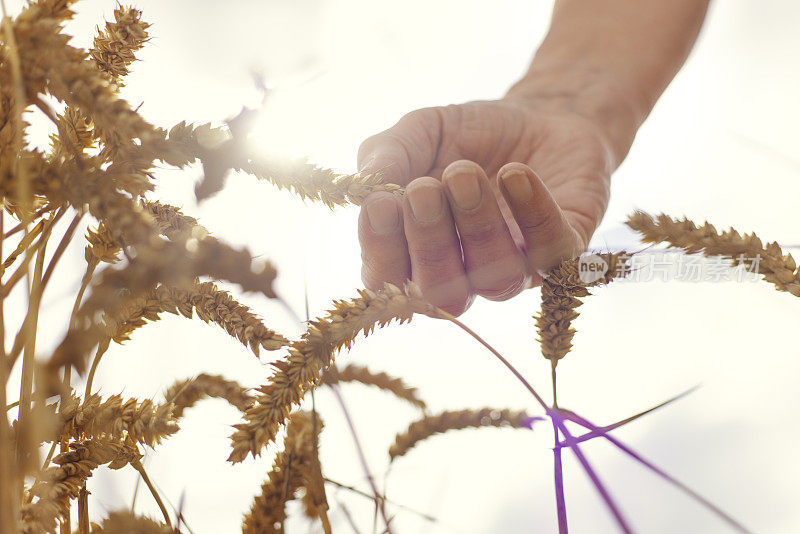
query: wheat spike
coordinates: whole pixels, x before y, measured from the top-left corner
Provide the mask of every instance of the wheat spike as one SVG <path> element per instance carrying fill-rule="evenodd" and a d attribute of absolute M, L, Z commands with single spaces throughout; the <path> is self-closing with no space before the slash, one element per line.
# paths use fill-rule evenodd
<path fill-rule="evenodd" d="M 196 250 L 188 252 L 182 243 L 163 242 L 158 251 L 144 249 L 121 270 L 105 269 L 79 311 L 77 325 L 71 328 L 52 356 L 47 365 L 51 371 L 66 365 L 73 365 L 82 372 L 89 353 L 99 343 L 107 338 L 108 330 L 107 324 L 98 313 L 103 310 L 125 310 L 127 305 L 134 307 L 145 298 L 145 311 L 149 305 L 148 293 L 159 284 L 179 287 L 193 284 L 196 277 L 206 275 L 218 279 L 236 281 L 246 290 L 258 291 L 270 297 L 276 297 L 271 287 L 277 272 L 267 263 L 259 273 L 252 270 L 250 253 L 245 250 L 236 250 L 212 238 L 207 238 L 197 242 Z M 216 316 L 209 310 L 204 310 L 209 317 L 214 316 L 228 330 L 240 335 L 254 348 L 251 341 L 256 340 L 262 347 L 267 348 L 283 342 L 283 338 L 269 331 L 256 329 L 254 315 L 244 315 L 244 309 L 236 308 L 237 313 L 230 316 L 224 314 Z M 216 292 L 214 298 L 229 299 Z M 115 319 L 116 324 L 125 324 Z"/>
<path fill-rule="evenodd" d="M 273 466 L 261 488 L 261 493 L 255 498 L 250 511 L 244 518 L 242 530 L 244 534 L 252 534 L 283 533 L 286 516 L 285 504 L 294 498 L 295 494 L 305 483 L 304 471 L 315 455 L 314 451 L 315 443 L 323 424 L 309 412 L 296 412 L 289 417 L 287 424 L 287 432 L 283 450 L 277 454 Z"/>
<path fill-rule="evenodd" d="M 259 388 L 255 405 L 245 412 L 245 422 L 235 426 L 236 430 L 232 436 L 233 451 L 228 459 L 234 463 L 242 461 L 248 453 L 257 456 L 265 445 L 273 440 L 288 415 L 292 405 L 299 404 L 305 393 L 319 381 L 322 372 L 332 364 L 335 352 L 343 348 L 350 348 L 356 336 L 363 331 L 366 336 L 377 326 L 384 326 L 393 320 L 403 323 L 409 321 L 415 313 L 435 315 L 435 308 L 423 299 L 419 286 L 409 282 L 403 290 L 387 283 L 380 291 L 359 290 L 360 297 L 349 301 L 337 301 L 325 317 L 311 322 L 308 329 L 301 339 L 290 344 L 288 357 L 272 364 L 275 370 L 268 384 Z"/>
<path fill-rule="evenodd" d="M 426 404 L 418 395 L 416 388 L 407 386 L 401 378 L 391 377 L 384 372 L 374 373 L 366 367 L 355 364 L 350 364 L 340 370 L 335 366 L 331 366 L 328 370 L 323 373 L 322 384 L 333 385 L 343 382 L 358 382 L 366 385 L 370 385 L 391 393 L 399 398 L 407 401 L 419 408 L 425 409 Z"/>
<path fill-rule="evenodd" d="M 30 492 L 37 500 L 22 507 L 23 534 L 37 534 L 54 531 L 56 527 L 56 519 L 64 516 L 68 509 L 70 500 L 77 497 L 79 492 L 96 467 L 106 464 L 112 469 L 119 469 L 130 463 L 141 459 L 141 455 L 134 445 L 103 437 L 70 444 L 70 450 L 55 457 L 53 461 L 56 465 L 49 468 L 44 472 L 40 480 L 31 487 Z"/>
<path fill-rule="evenodd" d="M 99 70 L 109 75 L 110 80 L 119 86 L 121 78 L 129 73 L 128 67 L 136 60 L 135 52 L 141 49 L 148 38 L 147 28 L 151 25 L 141 20 L 141 11 L 133 8 L 119 6 L 114 12 L 115 22 L 107 22 L 105 29 L 95 37 L 93 47 L 90 51 L 90 56 Z"/>
<path fill-rule="evenodd" d="M 149 400 L 139 401 L 135 399 L 124 400 L 120 395 L 114 395 L 104 400 L 98 394 L 93 394 L 81 403 L 78 398 L 72 397 L 61 404 L 59 415 L 64 424 L 58 438 L 68 436 L 77 440 L 93 438 L 105 435 L 114 438 L 126 437 L 133 441 L 153 447 L 167 437 L 177 432 L 179 428 L 176 422 L 172 406 L 168 403 L 156 406 Z"/>
<path fill-rule="evenodd" d="M 521 411 L 501 410 L 484 408 L 479 410 L 445 411 L 439 414 L 426 416 L 412 423 L 406 431 L 397 435 L 394 443 L 389 450 L 389 455 L 391 460 L 404 455 L 421 441 L 439 433 L 470 428 L 495 427 L 524 428 L 531 429 L 533 424 L 537 421 L 544 420 L 540 417 L 532 417 Z"/>
<path fill-rule="evenodd" d="M 587 288 L 608 283 L 616 277 L 625 275 L 628 271 L 627 260 L 630 256 L 626 253 L 599 254 L 609 267 L 601 278 L 591 283 L 584 282 L 579 276 L 580 259 L 576 258 L 564 261 L 553 269 L 544 277 L 541 289 L 541 311 L 536 317 L 536 322 L 542 354 L 554 365 L 569 352 L 575 331 L 571 326 L 572 321 L 580 315 L 575 309 L 584 303 L 580 299 L 591 294 Z"/>
<path fill-rule="evenodd" d="M 218 375 L 210 375 L 203 373 L 194 378 L 178 381 L 165 392 L 165 400 L 173 405 L 173 417 L 180 418 L 185 410 L 193 406 L 200 400 L 208 397 L 224 399 L 230 404 L 243 412 L 253 404 L 254 400 L 247 390 L 234 381 L 228 380 Z"/>
<path fill-rule="evenodd" d="M 161 234 L 174 241 L 185 240 L 190 237 L 197 238 L 202 238 L 208 235 L 208 230 L 201 226 L 195 218 L 184 214 L 178 207 L 156 201 L 143 200 L 140 202 L 144 210 L 152 216 Z"/>
<path fill-rule="evenodd" d="M 179 531 L 159 522 L 147 517 L 135 515 L 132 511 L 126 510 L 111 512 L 100 524 L 92 523 L 91 528 L 91 534 L 177 534 Z"/>
<path fill-rule="evenodd" d="M 318 201 L 329 207 L 350 204 L 360 205 L 371 192 L 386 191 L 396 194 L 403 194 L 403 188 L 394 184 L 382 184 L 380 175 L 374 174 L 369 175 L 359 174 L 342 175 L 328 169 L 321 168 L 302 160 L 291 160 L 269 159 L 262 157 L 253 157 L 245 164 L 240 166 L 239 169 L 271 183 L 280 188 L 292 191 L 301 198 Z"/>
<path fill-rule="evenodd" d="M 682 249 L 688 253 L 701 253 L 708 257 L 722 256 L 730 260 L 733 266 L 741 265 L 749 269 L 755 269 L 768 282 L 772 283 L 778 290 L 788 292 L 795 296 L 800 296 L 800 270 L 791 254 L 784 254 L 780 246 L 775 242 L 764 245 L 756 233 L 741 234 L 734 229 L 718 232 L 714 226 L 707 222 L 700 226 L 687 219 L 674 219 L 664 214 L 654 217 L 638 210 L 628 218 L 627 225 L 642 235 L 642 241 L 650 243 L 667 243 L 673 247 Z"/>

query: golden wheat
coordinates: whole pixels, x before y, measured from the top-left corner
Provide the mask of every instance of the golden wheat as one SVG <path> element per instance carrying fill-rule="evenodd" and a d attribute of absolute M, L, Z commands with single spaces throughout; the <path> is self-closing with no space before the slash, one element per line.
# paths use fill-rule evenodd
<path fill-rule="evenodd" d="M 589 283 L 583 281 L 579 275 L 580 259 L 576 258 L 564 261 L 547 273 L 542 283 L 541 292 L 541 311 L 536 317 L 536 322 L 542 354 L 555 366 L 570 350 L 575 331 L 571 326 L 572 321 L 580 314 L 574 309 L 583 304 L 580 299 L 590 295 L 589 287 L 608 283 L 616 277 L 625 275 L 628 269 L 626 262 L 630 256 L 624 252 L 598 255 L 606 262 L 608 269 L 599 279 Z"/>
<path fill-rule="evenodd" d="M 98 466 L 107 464 L 110 469 L 119 469 L 132 462 L 141 458 L 139 451 L 129 443 L 102 437 L 70 444 L 70 451 L 56 456 L 52 461 L 57 465 L 47 469 L 40 480 L 31 487 L 30 492 L 37 500 L 22 507 L 23 532 L 33 534 L 55 531 L 56 518 L 64 516 L 67 512 L 70 500 L 77 497 L 86 480 Z"/>
<path fill-rule="evenodd" d="M 243 533 L 249 534 L 284 533 L 284 522 L 286 518 L 285 504 L 294 498 L 295 494 L 308 480 L 307 475 L 315 471 L 314 465 L 316 442 L 322 424 L 318 417 L 307 412 L 296 412 L 289 417 L 283 451 L 279 452 L 274 461 L 273 466 L 261 488 L 261 492 L 255 499 L 250 511 L 245 517 L 243 524 Z"/>
<path fill-rule="evenodd" d="M 795 296 L 800 296 L 800 270 L 791 254 L 784 254 L 780 246 L 774 241 L 765 245 L 756 234 L 741 234 L 732 228 L 726 231 L 718 232 L 713 225 L 707 222 L 700 226 L 687 219 L 675 219 L 663 214 L 653 217 L 638 210 L 628 218 L 627 224 L 634 230 L 642 234 L 642 240 L 651 243 L 665 242 L 688 253 L 701 253 L 707 256 L 722 256 L 730 260 L 733 266 L 740 265 L 753 270 L 775 286 L 777 290 L 788 292 Z"/>
<path fill-rule="evenodd" d="M 363 366 L 355 364 L 350 364 L 341 369 L 332 366 L 322 374 L 322 384 L 333 385 L 343 382 L 358 382 L 366 385 L 370 385 L 389 392 L 421 409 L 425 409 L 426 404 L 418 395 L 417 389 L 406 385 L 402 378 L 391 377 L 384 372 L 376 373 Z"/>
<path fill-rule="evenodd" d="M 150 518 L 136 515 L 130 511 L 115 511 L 110 513 L 100 524 L 92 523 L 91 528 L 91 534 L 175 534 L 179 531 L 156 521 Z"/>
<path fill-rule="evenodd" d="M 173 406 L 172 414 L 176 419 L 180 418 L 185 410 L 193 406 L 200 400 L 206 398 L 220 398 L 225 400 L 230 404 L 243 412 L 253 404 L 254 400 L 246 388 L 244 388 L 234 381 L 228 380 L 218 375 L 210 375 L 203 373 L 191 379 L 177 381 L 165 393 L 165 400 Z"/>
<path fill-rule="evenodd" d="M 407 430 L 397 435 L 394 443 L 389 450 L 390 459 L 393 460 L 407 453 L 420 442 L 434 435 L 454 430 L 460 430 L 470 428 L 495 427 L 524 428 L 530 429 L 535 422 L 543 419 L 539 417 L 532 417 L 521 411 L 503 410 L 488 408 L 476 410 L 445 411 L 435 415 L 428 415 L 410 424 Z"/>
<path fill-rule="evenodd" d="M 300 403 L 306 391 L 317 383 L 322 372 L 332 364 L 335 352 L 343 348 L 349 348 L 358 334 L 363 331 L 366 336 L 377 326 L 384 326 L 395 319 L 401 323 L 409 321 L 415 313 L 435 315 L 434 307 L 423 299 L 420 289 L 414 283 L 410 283 L 402 290 L 390 284 L 377 292 L 365 289 L 359 291 L 359 297 L 350 301 L 337 301 L 325 317 L 310 322 L 309 328 L 300 340 L 290 344 L 288 357 L 273 364 L 275 371 L 267 384 L 258 389 L 255 405 L 245 412 L 245 422 L 235 426 L 236 430 L 232 437 L 233 451 L 228 459 L 234 463 L 242 461 L 248 454 L 259 455 L 262 448 L 274 439 L 280 427 L 286 419 L 292 406 Z"/>

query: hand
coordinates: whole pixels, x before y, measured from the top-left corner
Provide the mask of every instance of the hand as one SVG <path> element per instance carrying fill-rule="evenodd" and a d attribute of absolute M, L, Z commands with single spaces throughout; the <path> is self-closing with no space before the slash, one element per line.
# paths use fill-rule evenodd
<path fill-rule="evenodd" d="M 584 250 L 607 208 L 610 176 L 617 159 L 603 129 L 592 119 L 545 99 L 507 99 L 417 110 L 403 117 L 395 126 L 364 141 L 358 154 L 360 172 L 380 172 L 386 181 L 407 187 L 403 199 L 385 192 L 371 194 L 363 204 L 359 221 L 359 235 L 362 251 L 362 279 L 368 288 L 380 288 L 385 281 L 401 286 L 408 278 L 416 282 L 430 301 L 455 316 L 465 312 L 477 295 L 493 300 L 504 300 L 541 281 L 541 273 Z"/>

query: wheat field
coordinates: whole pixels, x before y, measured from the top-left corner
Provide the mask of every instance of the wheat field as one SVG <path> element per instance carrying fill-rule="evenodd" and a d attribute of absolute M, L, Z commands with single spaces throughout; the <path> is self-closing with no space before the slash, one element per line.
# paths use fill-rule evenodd
<path fill-rule="evenodd" d="M 636 286 L 628 280 L 652 243 L 669 247 L 681 255 L 724 259 L 727 268 L 752 271 L 786 297 L 800 296 L 800 271 L 788 251 L 755 236 L 675 217 L 634 211 L 626 221 L 641 242 L 597 251 L 608 268 L 603 277 L 588 282 L 580 276 L 582 259 L 568 259 L 552 270 L 527 306 L 529 360 L 538 352 L 536 368 L 506 353 L 504 337 L 458 319 L 428 303 L 414 283 L 376 291 L 353 289 L 349 295 L 314 295 L 325 311 L 304 318 L 282 292 L 280 258 L 293 251 L 253 250 L 224 238 L 189 210 L 161 200 L 159 182 L 187 173 L 197 210 L 236 190 L 238 180 L 252 180 L 264 196 L 287 195 L 300 211 L 318 204 L 339 214 L 379 189 L 402 196 L 402 188 L 381 183 L 380 176 L 342 173 L 298 159 L 267 155 L 253 148 L 252 133 L 267 99 L 205 124 L 190 116 L 164 125 L 152 122 L 126 93 L 126 81 L 141 51 L 156 41 L 146 11 L 117 5 L 85 50 L 75 47 L 64 27 L 82 5 L 65 0 L 41 0 L 4 19 L 0 63 L 0 181 L 5 207 L 0 224 L 2 266 L 2 399 L 6 417 L 0 421 L 0 529 L 4 532 L 154 532 L 203 531 L 175 494 L 167 495 L 149 465 L 181 432 L 181 425 L 209 398 L 225 401 L 224 422 L 207 428 L 227 441 L 225 455 L 202 460 L 228 469 L 256 471 L 260 482 L 233 516 L 244 532 L 283 532 L 291 524 L 326 532 L 355 529 L 365 521 L 377 531 L 394 532 L 407 514 L 437 526 L 437 517 L 394 496 L 390 479 L 401 477 L 420 444 L 447 432 L 468 441 L 477 427 L 503 427 L 491 441 L 489 459 L 503 451 L 503 440 L 549 435 L 549 446 L 534 452 L 549 457 L 546 488 L 551 525 L 566 533 L 568 518 L 584 516 L 564 487 L 577 479 L 593 490 L 613 530 L 634 532 L 633 510 L 623 504 L 585 450 L 600 440 L 687 496 L 719 525 L 733 531 L 749 532 L 737 509 L 716 505 L 710 497 L 668 473 L 615 431 L 635 421 L 658 418 L 650 409 L 632 409 L 596 426 L 580 405 L 558 406 L 568 380 L 556 374 L 570 359 L 593 351 L 574 330 L 585 302 L 596 320 L 605 296 Z M 491 390 L 471 392 L 469 407 L 443 403 L 437 393 L 380 367 L 381 359 L 349 359 L 358 346 L 409 321 L 465 344 L 507 387 L 519 390 L 518 405 L 499 404 Z M 166 360 L 182 346 L 178 343 L 155 358 L 140 354 L 153 396 L 130 395 L 124 374 L 103 371 L 112 358 L 136 359 L 137 337 L 162 323 L 178 322 L 206 323 L 234 358 L 252 358 L 253 375 L 233 375 L 225 365 L 195 365 L 189 374 L 173 375 Z M 387 471 L 380 472 L 357 438 L 383 431 L 387 421 L 356 425 L 344 397 L 353 387 L 362 399 L 379 394 L 405 407 L 390 417 L 393 429 L 381 454 Z M 94 476 L 112 477 L 117 473 L 136 483 L 134 502 L 148 500 L 148 514 L 131 505 L 109 508 L 104 486 L 93 487 Z M 458 372 L 453 352 L 439 351 L 449 362 L 429 366 L 437 380 Z M 654 327 L 679 339 L 677 327 L 653 313 Z M 336 461 L 346 453 L 353 479 L 342 483 Z M 660 398 L 653 410 L 684 398 L 675 390 Z M 48 130 L 48 142 L 38 145 L 31 141 L 37 127 Z M 200 477 L 200 483 L 219 493 L 214 477 Z M 355 438 L 346 448 L 328 432 Z M 424 487 L 424 473 L 411 472 L 411 480 Z M 233 209 L 224 216 L 236 228 L 238 213 Z M 56 327 L 52 311 L 66 311 Z M 49 304 L 57 288 L 61 305 Z M 502 491 L 480 484 L 480 492 Z"/>

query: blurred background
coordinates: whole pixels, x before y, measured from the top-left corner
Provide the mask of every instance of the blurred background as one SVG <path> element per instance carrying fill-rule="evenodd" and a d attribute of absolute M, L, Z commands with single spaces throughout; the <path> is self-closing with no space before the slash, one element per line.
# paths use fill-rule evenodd
<path fill-rule="evenodd" d="M 498 98 L 525 70 L 547 27 L 553 2 L 452 0 L 391 3 L 356 0 L 137 1 L 153 35 L 122 92 L 150 121 L 165 128 L 181 121 L 218 123 L 261 101 L 253 73 L 273 89 L 253 138 L 267 153 L 308 158 L 342 172 L 354 172 L 358 143 L 417 107 Z M 701 388 L 681 401 L 619 430 L 615 435 L 758 532 L 786 533 L 800 526 L 797 413 L 800 409 L 798 329 L 800 302 L 764 283 L 693 283 L 655 280 L 647 283 L 619 283 L 596 291 L 581 309 L 573 351 L 559 366 L 559 402 L 598 423 L 613 423 L 700 383 Z M 642 129 L 627 160 L 613 178 L 612 203 L 593 244 L 597 249 L 636 248 L 636 237 L 621 224 L 634 208 L 735 227 L 790 246 L 800 244 L 800 227 L 794 222 L 800 190 L 800 159 L 797 152 L 800 82 L 800 3 L 789 1 L 728 0 L 714 4 L 695 51 Z M 395 463 L 385 482 L 390 500 L 436 518 L 435 522 L 392 506 L 395 533 L 555 532 L 556 528 L 552 480 L 552 432 L 544 424 L 532 431 L 494 430 L 465 431 L 434 438 Z M 323 314 L 332 299 L 351 298 L 361 283 L 355 207 L 329 209 L 300 201 L 248 176 L 231 176 L 224 192 L 198 206 L 192 191 L 200 169 L 184 171 L 162 170 L 154 198 L 182 206 L 222 240 L 246 246 L 279 267 L 278 291 L 301 316 Z M 196 533 L 235 532 L 271 465 L 273 450 L 232 467 L 227 462 L 229 436 L 240 415 L 221 401 L 209 400 L 188 411 L 180 432 L 146 457 L 145 466 L 166 500 L 182 509 L 188 525 Z M 338 362 L 357 362 L 397 375 L 418 388 L 433 410 L 490 407 L 538 410 L 529 395 L 488 352 L 449 323 L 417 318 L 409 325 L 391 327 L 361 341 Z M 269 352 L 259 361 L 216 327 L 171 316 L 138 331 L 125 347 L 113 346 L 101 364 L 96 382 L 101 393 L 159 399 L 173 380 L 209 371 L 258 387 L 269 375 Z M 585 450 L 639 533 L 730 532 L 729 527 L 604 442 L 587 442 Z M 532 317 L 539 309 L 539 291 L 531 290 L 506 303 L 477 302 L 462 319 L 506 355 L 539 390 L 549 393 L 549 364 L 539 354 Z M 418 414 L 382 392 L 346 384 L 342 390 L 375 475 L 384 483 L 390 443 Z M 369 491 L 339 407 L 329 392 L 319 391 L 315 402 L 326 424 L 320 446 L 326 477 Z M 565 452 L 566 492 L 570 525 L 574 532 L 615 532 L 614 524 L 573 457 Z M 83 265 L 83 249 L 77 246 L 62 262 L 73 275 L 53 282 L 38 345 L 43 355 L 61 339 Z M 94 519 L 134 501 L 135 473 L 101 470 L 89 481 Z M 373 507 L 368 499 L 331 487 L 328 492 L 335 532 L 350 532 L 344 509 L 353 516 L 360 532 L 373 531 Z M 68 28 L 78 46 L 89 47 L 97 26 L 114 17 L 112 0 L 83 0 Z M 270 326 L 292 338 L 303 329 L 275 302 L 244 295 Z M 292 505 L 288 532 L 319 532 Z M 135 501 L 137 510 L 158 517 L 158 509 L 142 484 Z"/>

